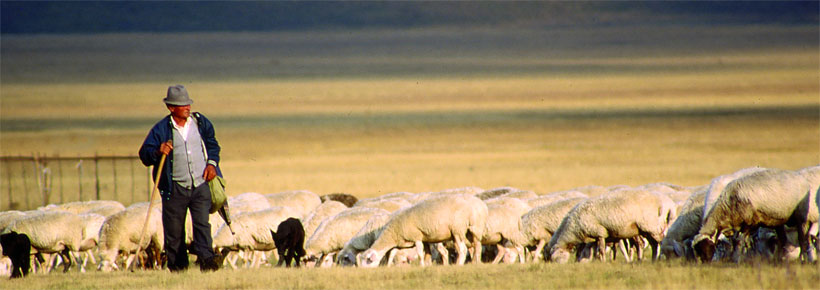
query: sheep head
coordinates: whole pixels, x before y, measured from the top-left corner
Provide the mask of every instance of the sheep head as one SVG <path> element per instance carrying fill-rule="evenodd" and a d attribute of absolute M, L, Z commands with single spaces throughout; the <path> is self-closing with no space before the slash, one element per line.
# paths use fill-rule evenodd
<path fill-rule="evenodd" d="M 360 265 L 361 267 L 372 268 L 378 266 L 384 254 L 374 249 L 367 249 L 363 254 L 363 258 Z"/>
<path fill-rule="evenodd" d="M 675 258 L 679 258 L 685 256 L 685 252 L 684 245 L 678 241 L 670 240 L 663 240 L 661 247 L 661 251 L 664 256 L 668 259 Z"/>
<path fill-rule="evenodd" d="M 564 264 L 568 262 L 570 258 L 570 252 L 567 248 L 561 247 L 554 247 L 550 249 L 549 261 L 556 262 L 554 263 Z"/>
<path fill-rule="evenodd" d="M 695 255 L 699 258 L 702 263 L 707 263 L 711 261 L 716 249 L 716 245 L 709 237 L 705 235 L 699 234 L 693 241 L 693 248 L 695 252 Z"/>

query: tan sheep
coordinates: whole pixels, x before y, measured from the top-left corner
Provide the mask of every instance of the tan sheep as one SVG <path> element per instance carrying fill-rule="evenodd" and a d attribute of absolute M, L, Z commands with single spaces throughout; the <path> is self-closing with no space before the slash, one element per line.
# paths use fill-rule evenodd
<path fill-rule="evenodd" d="M 630 239 L 640 236 L 646 238 L 652 247 L 653 251 L 657 251 L 656 246 L 662 239 L 665 226 L 662 221 L 664 217 L 664 207 L 662 199 L 656 194 L 640 190 L 617 190 L 611 193 L 588 199 L 578 204 L 567 214 L 549 242 L 550 260 L 561 263 L 567 262 L 572 249 L 579 244 L 597 242 L 598 258 L 603 261 L 605 260 L 606 244 L 608 239 L 614 242 L 620 239 Z M 657 253 L 653 253 L 653 257 L 657 257 Z"/>
<path fill-rule="evenodd" d="M 338 260 L 341 265 L 361 265 L 361 257 L 360 253 L 371 247 L 380 234 L 391 215 L 373 215 L 354 235 L 351 239 L 346 242 L 342 250 L 340 251 Z M 391 258 L 388 263 L 392 262 Z"/>
<path fill-rule="evenodd" d="M 362 207 L 354 207 L 341 212 L 324 220 L 312 235 L 305 241 L 305 254 L 304 259 L 309 260 L 317 259 L 321 261 L 324 256 L 331 256 L 341 251 L 347 242 L 355 237 L 356 233 L 374 216 L 388 216 L 389 212 L 383 209 Z"/>
<path fill-rule="evenodd" d="M 299 213 L 299 219 L 303 219 L 311 212 L 322 203 L 321 198 L 317 194 L 307 190 L 297 190 L 293 191 L 287 191 L 278 193 L 266 194 L 265 197 L 270 205 L 271 206 L 287 206 Z"/>
<path fill-rule="evenodd" d="M 532 198 L 526 200 L 530 206 L 534 208 L 544 205 L 550 204 L 557 201 L 566 199 L 583 198 L 588 198 L 588 196 L 580 191 L 573 190 L 564 191 L 551 193 Z"/>
<path fill-rule="evenodd" d="M 75 252 L 80 249 L 83 240 L 84 222 L 77 214 L 63 211 L 41 211 L 37 213 L 28 214 L 17 219 L 6 228 L 3 233 L 13 231 L 18 233 L 27 235 L 31 242 L 31 247 L 39 253 L 49 254 L 56 253 L 62 258 L 65 263 L 64 272 L 68 272 L 72 260 L 69 252 Z M 53 260 L 52 258 L 49 264 L 52 264 Z"/>
<path fill-rule="evenodd" d="M 708 188 L 703 188 L 702 190 L 691 194 L 682 207 L 678 216 L 675 220 L 669 227 L 666 235 L 661 243 L 661 253 L 668 258 L 681 257 L 694 258 L 691 248 L 691 244 L 687 245 L 686 241 L 689 240 L 697 234 L 701 227 L 702 219 L 702 210 L 704 206 L 705 198 Z"/>
<path fill-rule="evenodd" d="M 232 227 L 235 233 L 234 235 L 226 224 L 220 227 L 213 239 L 213 247 L 219 252 L 226 254 L 230 251 L 245 251 L 251 255 L 247 260 L 247 266 L 251 267 L 255 267 L 259 265 L 261 259 L 256 251 L 269 251 L 275 249 L 275 244 L 270 231 L 276 231 L 280 223 L 290 217 L 300 218 L 299 213 L 288 207 L 274 206 L 263 210 L 252 212 L 247 212 L 236 215 L 232 218 Z M 226 257 L 226 261 L 232 268 L 236 268 L 235 261 L 237 260 Z"/>
<path fill-rule="evenodd" d="M 779 246 L 781 250 L 786 243 L 785 226 L 793 226 L 797 228 L 798 240 L 803 251 L 801 255 L 808 254 L 808 245 L 807 232 L 810 225 L 818 220 L 817 206 L 808 201 L 815 199 L 817 185 L 820 181 L 820 165 L 797 171 L 770 169 L 753 173 L 737 179 L 728 184 L 716 200 L 712 208 L 705 217 L 701 229 L 693 240 L 693 248 L 702 262 L 712 261 L 715 250 L 715 241 L 719 234 L 734 236 L 724 231 L 730 230 L 747 238 L 754 228 L 762 226 L 775 228 L 778 232 Z"/>
<path fill-rule="evenodd" d="M 412 205 L 410 202 L 403 198 L 399 197 L 395 197 L 393 198 L 389 198 L 370 200 L 358 203 L 353 207 L 357 207 L 378 208 L 383 209 L 389 212 L 394 212 L 401 209 L 408 207 Z"/>
<path fill-rule="evenodd" d="M 305 242 L 316 230 L 323 221 L 328 218 L 348 209 L 348 207 L 340 202 L 331 200 L 322 203 L 310 213 L 308 214 L 303 223 L 306 237 Z"/>
<path fill-rule="evenodd" d="M 487 201 L 488 212 L 485 232 L 481 239 L 482 246 L 495 246 L 499 249 L 495 259 L 491 262 L 494 264 L 500 262 L 509 247 L 518 256 L 521 263 L 525 262 L 524 246 L 527 242 L 522 229 L 521 217 L 528 212 L 531 208 L 527 202 L 517 198 L 501 196 Z"/>
<path fill-rule="evenodd" d="M 451 194 L 430 198 L 403 210 L 394 213 L 373 245 L 363 255 L 362 267 L 376 267 L 386 252 L 394 248 L 407 248 L 415 246 L 419 257 L 424 257 L 424 243 L 437 243 L 452 240 L 456 246 L 459 266 L 465 262 L 468 250 L 465 242 L 469 240 L 473 247 L 472 251 L 474 264 L 480 262 L 481 245 L 480 241 L 486 227 L 487 217 L 487 205 L 472 194 Z M 425 265 L 421 258 L 421 266 Z"/>
<path fill-rule="evenodd" d="M 543 259 L 543 249 L 549 241 L 561 223 L 563 219 L 570 210 L 579 203 L 588 198 L 582 197 L 572 198 L 559 200 L 548 204 L 533 208 L 521 217 L 523 231 L 528 240 L 526 244 L 529 245 L 535 244 L 536 248 L 532 253 L 530 260 L 533 261 Z"/>
<path fill-rule="evenodd" d="M 101 261 L 98 265 L 98 270 L 107 271 L 120 268 L 116 262 L 118 256 L 121 254 L 128 256 L 124 265 L 124 269 L 127 270 L 136 256 L 130 254 L 136 252 L 142 231 L 148 211 L 149 204 L 145 202 L 134 204 L 122 211 L 106 218 L 100 230 L 99 237 L 99 252 L 101 256 Z M 161 216 L 161 204 L 157 204 L 152 210 L 150 220 L 148 226 L 145 231 L 145 237 L 141 246 L 143 250 L 150 247 L 155 253 L 159 253 L 162 249 L 164 245 L 164 235 Z"/>

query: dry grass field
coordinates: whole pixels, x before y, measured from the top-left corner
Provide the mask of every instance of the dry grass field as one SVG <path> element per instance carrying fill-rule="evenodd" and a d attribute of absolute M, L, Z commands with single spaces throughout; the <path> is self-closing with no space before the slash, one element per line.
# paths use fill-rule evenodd
<path fill-rule="evenodd" d="M 398 191 L 423 192 L 463 186 L 493 187 L 510 186 L 544 193 L 588 185 L 642 184 L 662 181 L 688 186 L 707 184 L 712 177 L 744 167 L 761 166 L 794 169 L 820 163 L 820 106 L 816 70 L 794 69 L 781 71 L 719 72 L 666 75 L 588 76 L 553 77 L 548 75 L 497 78 L 479 77 L 452 79 L 361 79 L 248 82 L 202 82 L 187 85 L 195 101 L 194 109 L 212 117 L 223 149 L 222 162 L 231 195 L 251 191 L 265 193 L 305 188 L 318 193 L 345 192 L 367 197 Z M 3 84 L 3 129 L 1 143 L 4 154 L 57 153 L 64 156 L 101 154 L 134 155 L 150 127 L 167 113 L 161 102 L 165 83 L 84 84 Z M 59 95 L 67 95 L 82 102 L 61 101 Z M 100 102 L 98 95 L 112 96 Z"/>
<path fill-rule="evenodd" d="M 577 35 L 555 33 L 535 38 L 536 42 L 514 48 L 514 54 L 496 46 L 463 50 L 458 57 L 445 57 L 454 44 L 428 45 L 461 32 L 412 31 L 405 35 L 354 33 L 346 37 L 371 44 L 377 48 L 350 47 L 347 39 L 333 34 L 301 35 L 184 35 L 179 41 L 202 50 L 156 50 L 152 42 L 165 42 L 165 35 L 35 36 L 3 36 L 3 77 L 0 96 L 0 154 L 7 155 L 39 153 L 67 155 L 135 155 L 149 127 L 168 113 L 161 101 L 168 84 L 184 83 L 194 99 L 193 110 L 205 113 L 214 122 L 222 149 L 222 165 L 231 195 L 247 192 L 270 193 L 303 188 L 320 194 L 343 192 L 365 198 L 398 191 L 421 192 L 468 186 L 490 188 L 508 186 L 545 193 L 590 185 L 638 185 L 662 181 L 691 187 L 708 183 L 712 177 L 752 166 L 794 169 L 820 164 L 820 70 L 816 44 L 746 47 L 731 38 L 717 48 L 684 40 L 700 32 L 680 31 L 681 39 L 623 51 L 613 39 L 627 35 L 621 31 L 576 31 Z M 0 282 L 0 289 L 237 289 L 531 289 L 535 288 L 702 289 L 727 288 L 744 289 L 818 289 L 820 278 L 816 265 L 696 265 L 669 263 L 490 265 L 453 267 L 354 269 L 284 269 L 226 270 L 208 275 L 193 270 L 176 276 L 166 272 L 37 274 L 23 280 Z M 604 39 L 594 48 L 549 42 L 556 51 L 539 51 L 547 37 L 564 41 L 569 37 Z M 785 31 L 781 28 L 762 29 L 762 35 L 812 35 L 816 38 L 816 27 Z M 490 42 L 530 39 L 494 31 L 477 31 Z M 714 37 L 755 34 L 735 27 L 710 30 Z M 165 70 L 159 64 L 201 58 L 202 64 Z M 4 197 L 10 184 L 4 175 L 8 167 L 0 167 L 0 191 Z M 239 59 L 225 43 L 249 45 Z M 329 42 L 334 51 L 323 51 L 312 45 Z M 657 37 L 663 33 L 649 29 L 642 34 Z M 214 48 L 204 48 L 200 42 L 219 42 Z M 111 198 L 110 187 L 103 187 L 103 198 Z M 277 47 L 267 51 L 253 45 Z M 380 42 L 399 42 L 385 48 Z M 13 182 L 11 191 L 22 190 Z"/>
<path fill-rule="evenodd" d="M 145 271 L 106 273 L 98 272 L 34 275 L 24 279 L 4 281 L 0 285 L 0 289 L 557 289 L 749 289 L 817 289 L 820 278 L 817 266 L 795 264 L 774 266 L 769 264 L 749 265 L 691 265 L 674 262 L 627 264 L 620 262 L 605 263 L 573 264 L 564 265 L 548 264 L 482 265 L 378 268 L 372 269 L 349 268 L 313 269 L 294 269 L 263 267 L 258 269 L 226 270 L 204 274 L 195 269 L 183 273 L 173 274 L 166 271 Z"/>

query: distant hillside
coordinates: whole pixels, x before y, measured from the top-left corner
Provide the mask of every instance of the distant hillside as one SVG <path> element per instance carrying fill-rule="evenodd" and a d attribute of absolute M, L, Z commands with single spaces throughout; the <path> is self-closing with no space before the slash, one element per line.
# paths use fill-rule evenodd
<path fill-rule="evenodd" d="M 397 28 L 443 26 L 561 26 L 594 25 L 599 26 L 684 24 L 689 23 L 722 25 L 729 24 L 818 24 L 818 1 L 764 1 L 742 2 L 738 1 L 708 2 L 627 1 L 621 2 L 460 2 L 287 2 L 137 1 L 4 1 L 0 2 L 0 32 L 8 34 L 53 33 L 155 32 L 230 31 L 278 31 L 312 29 L 357 28 Z"/>

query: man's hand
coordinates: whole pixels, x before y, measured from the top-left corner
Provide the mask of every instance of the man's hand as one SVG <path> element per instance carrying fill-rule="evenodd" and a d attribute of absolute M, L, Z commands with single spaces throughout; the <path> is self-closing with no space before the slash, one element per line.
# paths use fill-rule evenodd
<path fill-rule="evenodd" d="M 169 155 L 170 153 L 173 149 L 173 142 L 169 140 L 169 141 L 166 142 L 161 144 L 159 150 L 158 150 L 161 154 L 165 155 Z"/>
<path fill-rule="evenodd" d="M 203 176 L 203 177 L 207 183 L 208 182 L 215 178 L 217 175 L 215 166 L 211 164 L 208 164 L 205 169 Z"/>

